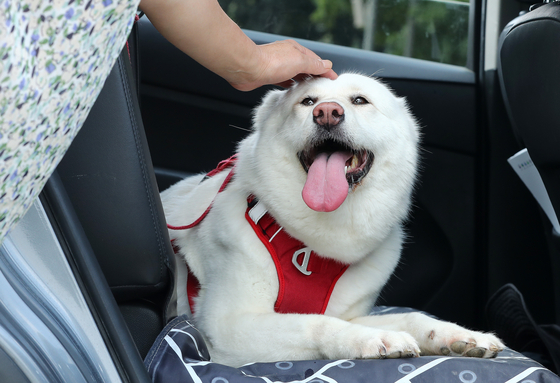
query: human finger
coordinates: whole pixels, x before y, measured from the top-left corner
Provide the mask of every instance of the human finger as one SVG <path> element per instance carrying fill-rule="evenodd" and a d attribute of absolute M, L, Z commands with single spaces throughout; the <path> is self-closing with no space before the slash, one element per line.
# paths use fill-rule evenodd
<path fill-rule="evenodd" d="M 269 63 L 267 66 L 269 73 L 263 74 L 266 78 L 268 74 L 278 79 L 274 83 L 281 86 L 288 87 L 292 85 L 292 80 L 299 81 L 311 76 L 316 76 L 325 77 L 331 79 L 337 79 L 337 74 L 332 69 L 332 62 L 329 60 L 323 60 L 315 53 L 292 40 L 285 40 L 262 46 L 267 51 Z"/>
<path fill-rule="evenodd" d="M 334 80 L 338 77 L 338 74 L 331 69 L 331 70 L 328 71 L 320 75 L 312 75 L 305 73 L 303 73 L 299 74 L 288 80 L 277 83 L 274 85 L 280 86 L 286 88 L 288 88 L 294 85 L 294 83 L 301 82 L 311 78 L 320 77 L 324 77 L 329 79 Z"/>

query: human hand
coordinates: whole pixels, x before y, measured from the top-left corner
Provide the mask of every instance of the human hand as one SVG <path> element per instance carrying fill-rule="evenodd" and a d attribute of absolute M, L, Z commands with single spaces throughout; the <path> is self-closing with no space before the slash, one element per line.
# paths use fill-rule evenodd
<path fill-rule="evenodd" d="M 288 87 L 292 85 L 294 81 L 300 81 L 311 76 L 324 77 L 335 80 L 338 76 L 332 69 L 332 62 L 328 60 L 323 60 L 313 52 L 299 44 L 293 40 L 284 40 L 256 46 L 257 49 L 256 60 L 251 71 L 243 73 L 236 73 L 230 82 L 233 87 L 239 90 L 246 91 L 252 90 L 263 85 L 272 84 L 284 87 Z"/>

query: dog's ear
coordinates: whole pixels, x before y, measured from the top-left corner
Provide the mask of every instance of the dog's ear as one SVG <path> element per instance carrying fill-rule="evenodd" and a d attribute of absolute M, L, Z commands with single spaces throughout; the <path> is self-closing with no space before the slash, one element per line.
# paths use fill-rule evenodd
<path fill-rule="evenodd" d="M 277 105 L 279 101 L 282 97 L 287 91 L 286 89 L 280 90 L 282 89 L 272 89 L 266 93 L 261 101 L 260 105 L 256 108 L 258 109 L 264 106 L 264 107 Z"/>
<path fill-rule="evenodd" d="M 277 108 L 280 100 L 284 95 L 288 91 L 286 90 L 274 89 L 267 92 L 261 101 L 261 102 L 253 111 L 253 123 L 254 129 L 258 129 L 262 121 L 266 120 L 271 113 L 273 111 Z"/>

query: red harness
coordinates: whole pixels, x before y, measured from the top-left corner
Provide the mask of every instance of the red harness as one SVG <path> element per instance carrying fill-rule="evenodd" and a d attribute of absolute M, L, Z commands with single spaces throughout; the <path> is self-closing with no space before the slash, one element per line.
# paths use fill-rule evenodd
<path fill-rule="evenodd" d="M 279 313 L 324 314 L 333 290 L 338 280 L 350 265 L 319 256 L 300 241 L 290 236 L 275 220 L 261 203 L 250 195 L 245 216 L 255 233 L 270 253 L 276 268 L 279 284 L 279 290 L 274 310 Z M 194 313 L 194 298 L 198 296 L 200 284 L 190 269 L 187 281 L 187 290 L 190 307 Z M 225 169 L 235 165 L 236 160 L 235 156 L 221 162 L 216 169 L 208 174 L 209 177 L 214 175 Z M 175 230 L 182 230 L 191 228 L 199 224 L 211 209 L 212 203 L 196 221 L 189 225 L 178 227 L 168 225 L 168 228 Z M 233 168 L 218 192 L 223 191 L 233 176 Z M 174 246 L 175 252 L 179 250 Z"/>

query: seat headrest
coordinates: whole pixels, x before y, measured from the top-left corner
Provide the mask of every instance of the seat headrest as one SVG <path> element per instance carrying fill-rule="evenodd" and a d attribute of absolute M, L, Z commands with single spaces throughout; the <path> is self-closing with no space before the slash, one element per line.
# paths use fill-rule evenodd
<path fill-rule="evenodd" d="M 499 44 L 498 71 L 503 96 L 510 119 L 516 133 L 528 149 L 535 164 L 542 168 L 560 165 L 560 130 L 557 125 L 560 120 L 560 109 L 556 105 L 560 99 L 560 72 L 557 67 L 560 62 L 560 3 L 550 3 L 542 6 L 517 18 L 507 25 L 501 35 Z"/>

